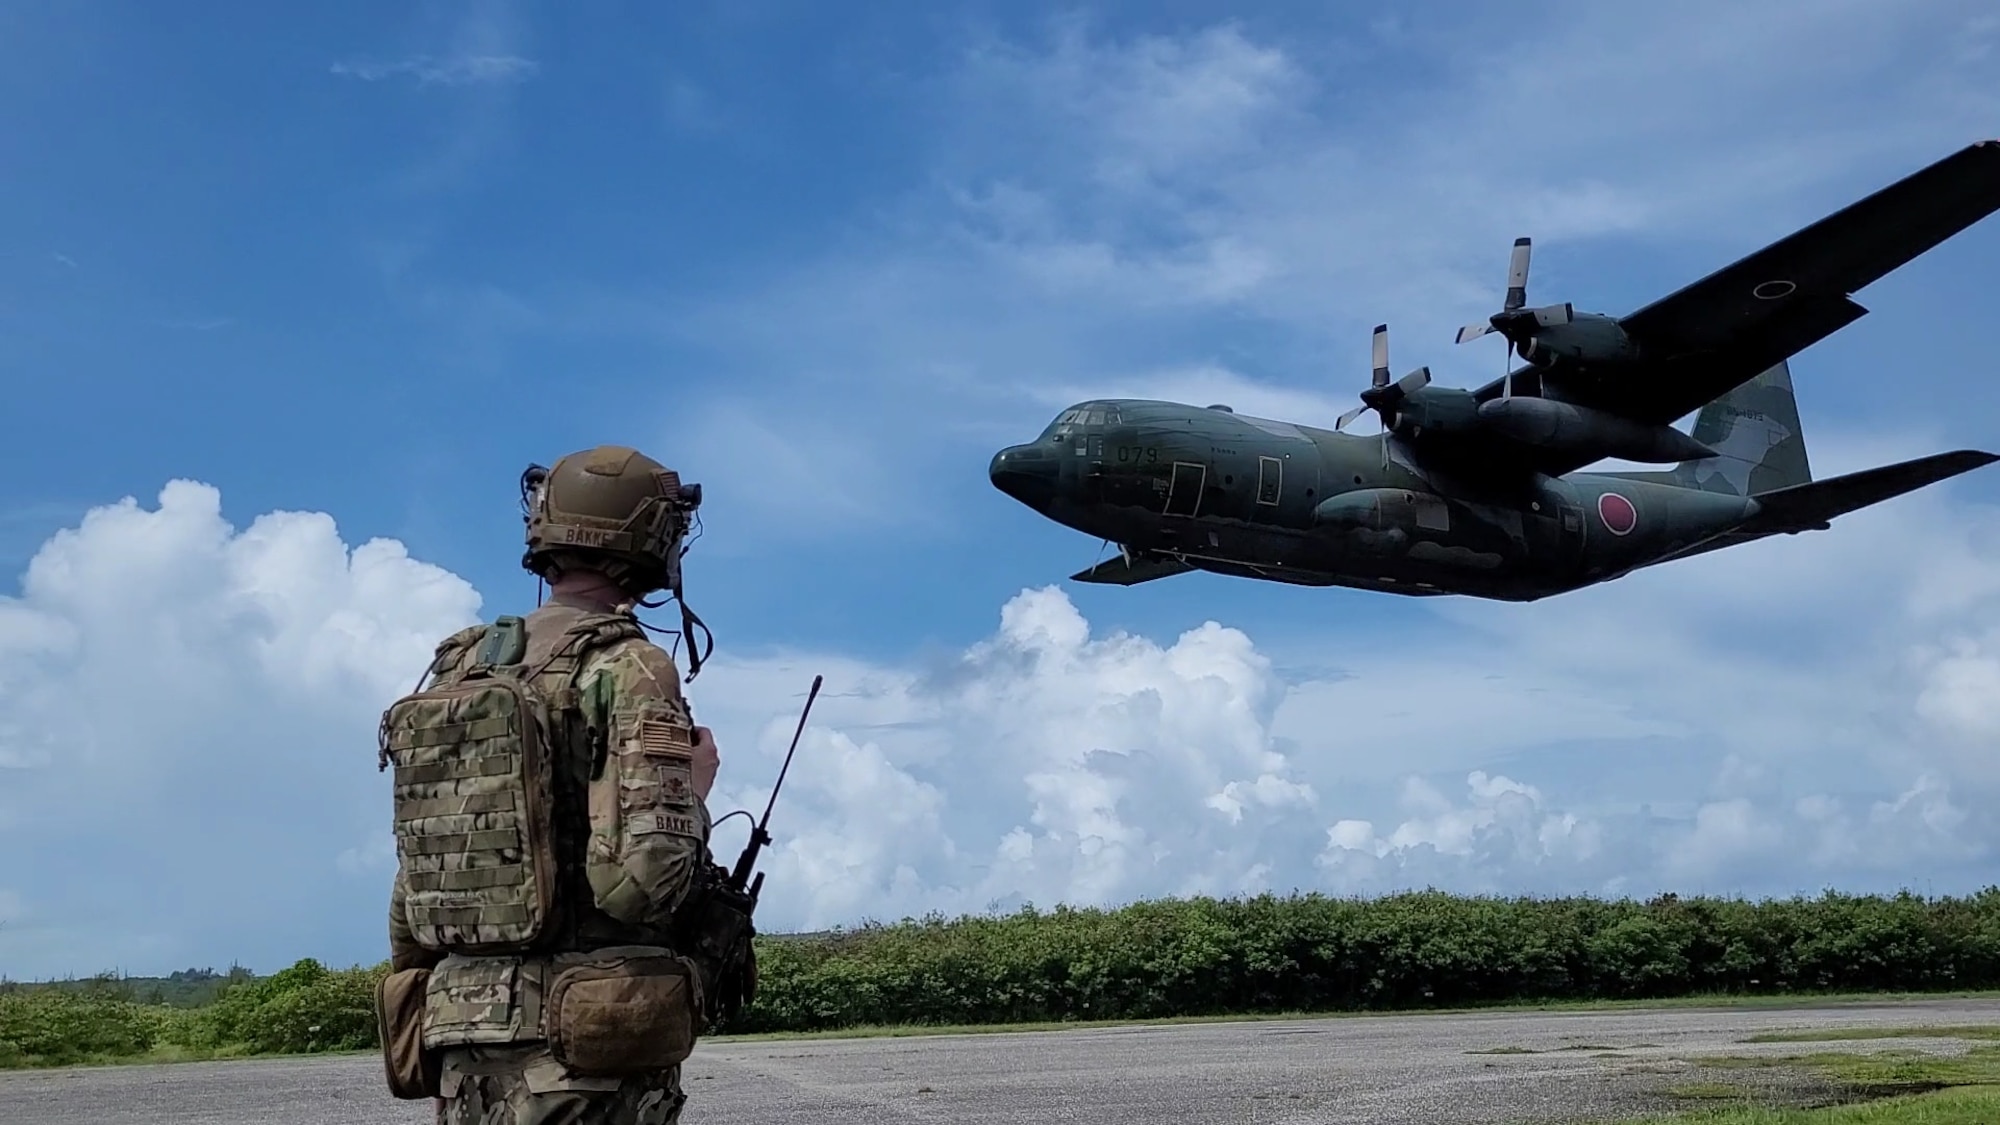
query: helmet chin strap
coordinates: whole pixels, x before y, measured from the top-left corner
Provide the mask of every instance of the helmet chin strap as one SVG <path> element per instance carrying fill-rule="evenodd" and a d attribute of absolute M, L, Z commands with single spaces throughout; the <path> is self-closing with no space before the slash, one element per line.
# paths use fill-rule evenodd
<path fill-rule="evenodd" d="M 633 615 L 644 628 L 663 635 L 674 634 L 675 640 L 671 655 L 678 656 L 679 643 L 684 637 L 689 645 L 688 661 L 689 669 L 683 681 L 691 684 L 713 651 L 714 639 L 712 632 L 687 605 L 677 584 L 668 597 L 655 601 L 639 599 L 627 604 L 650 609 L 661 608 L 669 599 L 680 602 L 682 627 L 679 631 L 662 629 Z M 697 648 L 693 632 L 698 627 L 707 642 L 704 650 Z"/>

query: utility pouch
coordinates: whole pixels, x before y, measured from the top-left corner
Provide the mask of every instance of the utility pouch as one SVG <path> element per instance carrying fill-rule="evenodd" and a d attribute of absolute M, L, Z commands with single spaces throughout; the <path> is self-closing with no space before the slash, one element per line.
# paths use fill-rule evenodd
<path fill-rule="evenodd" d="M 659 947 L 633 946 L 595 950 L 578 962 L 562 956 L 548 991 L 545 1012 L 547 1041 L 552 1057 L 573 1074 L 595 1076 L 628 1076 L 660 1071 L 678 1065 L 690 1055 L 701 1024 L 702 985 L 692 963 Z"/>
<path fill-rule="evenodd" d="M 423 1040 L 427 986 L 430 969 L 412 968 L 389 974 L 378 983 L 375 994 L 378 1035 L 383 1055 L 388 1087 L 393 1097 L 404 1100 L 414 1100 L 439 1096 L 441 1073 L 439 1055 L 425 1047 Z"/>
<path fill-rule="evenodd" d="M 538 959 L 514 957 L 466 957 L 451 954 L 436 966 L 428 983 L 424 1036 L 425 1045 L 433 1049 L 453 1046 L 514 1044 L 539 1039 L 545 962 Z"/>

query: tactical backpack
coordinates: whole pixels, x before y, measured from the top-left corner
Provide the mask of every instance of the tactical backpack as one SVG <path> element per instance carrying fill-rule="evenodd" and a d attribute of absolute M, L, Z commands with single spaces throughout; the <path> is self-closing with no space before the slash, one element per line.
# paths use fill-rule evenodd
<path fill-rule="evenodd" d="M 392 1094 L 429 1097 L 435 1082 L 433 1051 L 451 1045 L 545 1039 L 572 1073 L 610 1075 L 675 1065 L 691 1049 L 705 990 L 693 962 L 665 946 L 666 876 L 682 867 L 657 850 L 664 838 L 705 836 L 691 784 L 692 722 L 684 707 L 648 699 L 620 711 L 600 742 L 585 745 L 575 678 L 589 652 L 644 633 L 629 615 L 587 615 L 568 628 L 545 659 L 526 666 L 524 622 L 515 616 L 462 631 L 440 644 L 423 684 L 385 709 L 379 732 L 379 765 L 394 768 L 394 831 L 405 889 L 404 917 L 418 945 L 448 955 L 436 968 L 393 973 L 377 997 Z"/>
<path fill-rule="evenodd" d="M 406 916 L 416 940 L 426 948 L 468 954 L 520 952 L 540 946 L 556 909 L 557 871 L 555 777 L 565 711 L 574 705 L 573 677 L 587 651 L 630 635 L 644 636 L 634 622 L 612 615 L 592 615 L 571 628 L 537 667 L 520 666 L 526 640 L 521 619 L 506 616 L 485 630 L 461 632 L 441 645 L 430 669 L 438 681 L 404 696 L 384 712 L 380 732 L 380 762 L 394 765 L 394 832 L 407 890 Z M 478 650 L 464 670 L 452 673 L 482 632 Z"/>

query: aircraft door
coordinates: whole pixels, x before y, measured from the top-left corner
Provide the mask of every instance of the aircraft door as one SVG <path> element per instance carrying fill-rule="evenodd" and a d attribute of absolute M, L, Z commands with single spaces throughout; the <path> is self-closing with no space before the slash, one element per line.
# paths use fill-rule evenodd
<path fill-rule="evenodd" d="M 1206 478 L 1207 466 L 1197 463 L 1175 461 L 1172 468 L 1172 476 L 1164 511 L 1166 515 L 1191 517 L 1197 514 Z"/>

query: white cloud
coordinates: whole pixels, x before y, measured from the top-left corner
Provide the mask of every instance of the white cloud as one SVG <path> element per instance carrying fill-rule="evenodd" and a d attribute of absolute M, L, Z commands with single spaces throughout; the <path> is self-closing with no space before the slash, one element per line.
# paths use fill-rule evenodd
<path fill-rule="evenodd" d="M 1967 561 L 2000 521 L 1983 508 L 1938 521 L 1913 497 L 1875 515 L 1872 534 L 1831 533 L 1752 548 L 1531 606 L 1466 607 L 1442 631 L 1411 638 L 1361 629 L 1314 635 L 1311 672 L 1287 672 L 1286 647 L 1211 621 L 1166 640 L 1094 628 L 1058 589 L 1026 589 L 1002 606 L 995 633 L 949 657 L 885 664 L 836 654 L 721 655 L 692 691 L 698 716 L 717 730 L 725 766 L 713 810 L 762 809 L 812 669 L 828 681 L 774 817 L 764 925 L 781 929 L 1020 903 L 1116 903 L 1150 895 L 1304 889 L 1370 893 L 1422 885 L 1510 893 L 1784 892 L 1984 881 L 1998 836 L 1970 810 L 1999 791 L 1989 716 L 1974 705 L 2000 614 L 1993 564 Z M 322 513 L 270 512 L 239 529 L 224 521 L 215 489 L 179 480 L 149 510 L 130 500 L 96 509 L 42 546 L 14 598 L 0 599 L 0 691 L 10 703 L 0 737 L 0 885 L 8 888 L 0 952 L 16 975 L 226 961 L 272 966 L 308 954 L 343 963 L 381 957 L 388 794 L 373 761 L 378 709 L 410 686 L 435 640 L 474 618 L 480 599 L 467 584 L 379 539 L 350 548 Z M 718 831 L 717 851 L 729 860 L 746 830 L 733 820 Z M 1801 644 L 1829 626 L 1825 607 L 1838 606 L 1840 644 Z"/>
<path fill-rule="evenodd" d="M 1928 680 L 1918 700 L 1918 714 L 1956 733 L 1975 738 L 2000 739 L 2000 636 L 1990 634 L 1982 640 L 1959 637 L 1949 647 L 1948 654 L 1935 657 L 1930 667 Z"/>
<path fill-rule="evenodd" d="M 512 55 L 467 55 L 443 58 L 422 55 L 394 62 L 336 62 L 330 69 L 332 74 L 373 82 L 406 75 L 416 80 L 419 86 L 456 86 L 521 81 L 533 75 L 540 68 L 535 61 Z"/>
<path fill-rule="evenodd" d="M 223 519 L 216 489 L 174 480 L 148 509 L 129 499 L 96 509 L 43 545 L 23 576 L 19 597 L 0 598 L 0 774 L 0 884 L 13 888 L 25 917 L 0 933 L 0 957 L 16 972 L 92 972 L 146 957 L 177 963 L 283 963 L 315 952 L 336 959 L 374 958 L 384 901 L 381 878 L 343 878 L 355 859 L 367 858 L 386 822 L 384 783 L 375 770 L 374 727 L 381 707 L 413 684 L 438 638 L 472 620 L 480 599 L 466 583 L 381 539 L 347 547 L 329 516 L 273 511 L 238 529 Z"/>
<path fill-rule="evenodd" d="M 1455 626 L 1409 639 L 1368 630 L 1311 634 L 1312 673 L 1282 675 L 1283 639 L 1268 653 L 1244 633 L 1211 622 L 1167 644 L 1119 633 L 1098 636 L 1058 590 L 1026 590 L 1003 609 L 998 632 L 952 661 L 904 669 L 847 664 L 838 671 L 788 782 L 767 896 L 774 924 L 815 927 L 853 920 L 857 903 L 879 916 L 1030 901 L 1115 902 L 1157 894 L 1303 888 L 1372 893 L 1422 885 L 1507 893 L 1812 892 L 1822 887 L 1971 889 L 2000 839 L 1968 810 L 2000 788 L 2000 778 L 1950 738 L 1972 738 L 1988 758 L 1994 739 L 1931 702 L 1964 655 L 1922 656 L 1932 638 L 2000 621 L 1990 558 L 1977 576 L 1956 559 L 2000 524 L 1993 511 L 1967 507 L 1940 521 L 1934 495 L 1868 514 L 1860 528 L 1762 545 L 1529 606 L 1460 606 Z M 758 795 L 790 731 L 784 710 L 762 702 L 812 662 L 794 653 L 774 662 L 716 661 L 700 698 L 723 740 L 727 799 Z M 1914 595 L 1936 598 L 1940 572 L 1963 580 L 1955 623 L 1941 623 Z M 883 794 L 872 799 L 839 774 L 858 768 Z"/>
<path fill-rule="evenodd" d="M 360 60 L 334 63 L 330 69 L 334 75 L 372 82 L 407 76 L 421 86 L 474 86 L 510 84 L 530 79 L 539 69 L 539 63 L 523 55 L 527 20 L 515 0 L 478 0 L 419 16 L 421 22 L 436 25 L 419 34 L 425 39 L 443 39 L 448 44 L 442 52 L 414 51 L 394 61 Z"/>
<path fill-rule="evenodd" d="M 419 10 L 408 17 L 413 26 L 402 35 L 403 43 L 380 57 L 337 62 L 329 69 L 333 75 L 373 84 L 399 79 L 413 82 L 420 90 L 443 89 L 452 93 L 407 122 L 419 136 L 417 151 L 408 154 L 391 181 L 400 194 L 423 196 L 462 188 L 482 163 L 513 140 L 512 105 L 520 87 L 539 72 L 540 64 L 530 56 L 532 38 L 529 14 L 517 0 L 475 0 L 469 3 Z M 441 315 L 460 330 L 511 314 L 504 306 L 505 296 L 487 285 L 471 285 L 461 294 L 457 285 L 428 277 L 414 283 L 415 297 L 396 296 L 428 315 Z M 406 244 L 412 236 L 407 214 L 395 239 Z M 414 228 L 436 227 L 435 219 Z M 390 276 L 391 288 L 403 288 Z"/>

